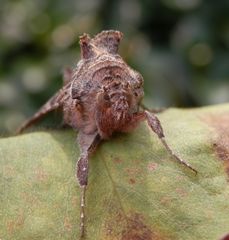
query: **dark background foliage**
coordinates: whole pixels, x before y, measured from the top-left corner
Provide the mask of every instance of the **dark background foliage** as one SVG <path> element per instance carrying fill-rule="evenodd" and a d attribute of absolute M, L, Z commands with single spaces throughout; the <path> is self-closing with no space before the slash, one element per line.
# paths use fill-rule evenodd
<path fill-rule="evenodd" d="M 78 42 L 78 36 L 85 32 L 93 35 L 105 29 L 116 29 L 124 32 L 124 38 L 121 44 L 120 53 L 129 64 L 143 74 L 145 81 L 145 104 L 149 107 L 166 107 L 170 106 L 191 107 L 213 104 L 229 101 L 229 1 L 225 0 L 123 0 L 28 0 L 1 0 L 0 14 L 0 132 L 11 132 L 27 117 L 34 113 L 62 84 L 62 72 L 65 66 L 71 66 L 77 63 L 80 56 Z M 49 116 L 49 121 L 53 124 L 53 116 Z"/>

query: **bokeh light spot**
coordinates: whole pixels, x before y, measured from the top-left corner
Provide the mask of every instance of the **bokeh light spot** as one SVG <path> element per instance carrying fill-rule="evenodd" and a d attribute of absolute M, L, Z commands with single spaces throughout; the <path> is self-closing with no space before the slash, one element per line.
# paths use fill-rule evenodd
<path fill-rule="evenodd" d="M 46 14 L 43 13 L 39 15 L 34 18 L 29 24 L 29 26 L 32 32 L 36 34 L 40 34 L 44 33 L 48 31 L 51 25 L 51 21 L 49 16 Z"/>
<path fill-rule="evenodd" d="M 19 2 L 14 2 L 16 3 L 10 3 L 6 6 L 6 10 L 3 14 L 1 18 L 0 31 L 1 32 L 3 37 L 7 39 L 9 41 L 15 42 L 16 41 L 24 41 L 27 37 L 28 33 L 24 30 L 25 23 L 27 16 L 26 7 L 23 3 Z"/>
<path fill-rule="evenodd" d="M 55 47 L 60 48 L 66 48 L 72 44 L 75 38 L 75 35 L 73 30 L 71 26 L 66 24 L 59 26 L 53 31 L 52 36 L 52 41 L 55 46 Z"/>
<path fill-rule="evenodd" d="M 222 102 L 228 102 L 229 100 L 229 87 L 228 83 L 226 83 L 229 79 L 225 79 L 225 83 L 218 86 L 219 85 L 215 85 L 215 87 L 210 89 L 209 91 L 208 98 L 208 102 L 211 104 L 218 104 Z"/>
<path fill-rule="evenodd" d="M 17 92 L 15 88 L 15 86 L 8 82 L 4 80 L 5 81 L 0 82 L 0 104 L 3 105 L 7 105 L 14 102 L 16 98 L 17 94 Z"/>
<path fill-rule="evenodd" d="M 189 52 L 189 57 L 190 61 L 193 65 L 200 66 L 205 66 L 209 64 L 212 60 L 213 56 L 212 50 L 208 44 L 204 43 L 198 43 L 191 47 L 191 48 Z"/>
<path fill-rule="evenodd" d="M 191 10 L 197 7 L 201 4 L 202 0 L 162 0 L 163 3 L 167 6 L 174 9 L 185 10 Z"/>
<path fill-rule="evenodd" d="M 141 9 L 138 1 L 134 0 L 125 0 L 120 2 L 120 16 L 123 21 L 124 24 L 128 23 L 132 24 L 139 21 L 141 16 Z"/>
<path fill-rule="evenodd" d="M 25 120 L 25 116 L 22 113 L 18 112 L 9 112 L 5 118 L 5 119 L 4 123 L 5 127 L 9 132 L 14 133 L 20 124 Z"/>
<path fill-rule="evenodd" d="M 43 69 L 39 67 L 34 67 L 27 68 L 24 73 L 22 77 L 22 83 L 23 83 L 25 88 L 30 92 L 34 93 L 41 92 L 46 86 L 47 82 L 46 75 Z"/>

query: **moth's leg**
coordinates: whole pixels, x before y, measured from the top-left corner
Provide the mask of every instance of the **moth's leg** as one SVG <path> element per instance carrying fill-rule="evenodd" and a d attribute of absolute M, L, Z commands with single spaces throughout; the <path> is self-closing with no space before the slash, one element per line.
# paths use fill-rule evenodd
<path fill-rule="evenodd" d="M 17 129 L 16 133 L 18 134 L 25 130 L 27 128 L 32 125 L 48 113 L 56 109 L 60 108 L 63 104 L 64 100 L 68 97 L 67 90 L 68 92 L 68 88 L 67 85 L 61 89 L 51 98 L 30 118 L 26 121 Z M 68 85 L 70 85 L 69 83 Z"/>
<path fill-rule="evenodd" d="M 168 108 L 157 108 L 149 109 L 149 108 L 145 106 L 146 105 L 141 102 L 140 105 L 140 107 L 144 110 L 154 113 L 160 113 L 166 110 Z"/>
<path fill-rule="evenodd" d="M 165 138 L 164 134 L 163 129 L 159 120 L 156 115 L 148 111 L 145 111 L 145 114 L 148 124 L 151 128 L 157 135 L 167 150 L 177 161 L 190 169 L 197 174 L 197 170 L 192 167 L 191 165 L 175 154 L 168 144 Z"/>
<path fill-rule="evenodd" d="M 81 194 L 80 199 L 81 197 L 80 210 L 80 233 L 82 238 L 84 236 L 84 232 L 85 212 L 84 213 L 85 206 L 85 197 L 86 189 L 88 182 L 89 161 L 89 157 L 91 153 L 95 150 L 98 145 L 100 141 L 100 137 L 98 133 L 93 134 L 91 135 L 87 135 L 83 133 L 79 132 L 78 138 L 79 146 L 80 144 L 81 153 L 76 165 L 76 176 L 80 186 L 81 190 Z"/>

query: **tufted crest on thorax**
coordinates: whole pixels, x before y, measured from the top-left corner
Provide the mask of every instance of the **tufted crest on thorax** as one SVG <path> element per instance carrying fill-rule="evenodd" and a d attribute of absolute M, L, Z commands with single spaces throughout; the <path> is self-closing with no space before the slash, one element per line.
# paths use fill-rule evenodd
<path fill-rule="evenodd" d="M 110 54 L 117 54 L 119 45 L 121 39 L 123 34 L 118 31 L 110 30 L 108 31 L 103 31 L 95 36 L 94 38 L 90 38 L 89 34 L 84 34 L 80 37 L 80 41 L 79 41 L 81 49 L 81 55 L 82 59 L 87 59 L 92 58 L 104 52 L 106 52 Z"/>

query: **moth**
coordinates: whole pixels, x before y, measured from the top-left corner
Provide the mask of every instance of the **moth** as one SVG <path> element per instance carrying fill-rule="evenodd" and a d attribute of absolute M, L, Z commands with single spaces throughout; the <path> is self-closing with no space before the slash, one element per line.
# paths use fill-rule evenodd
<path fill-rule="evenodd" d="M 83 34 L 80 38 L 79 42 L 81 50 L 81 59 L 75 68 L 65 71 L 64 78 L 64 86 L 52 97 L 29 119 L 17 130 L 19 134 L 25 129 L 33 124 L 48 113 L 60 107 L 63 111 L 63 120 L 65 124 L 69 125 L 74 129 L 78 131 L 78 143 L 80 147 L 80 155 L 76 165 L 76 178 L 81 189 L 80 222 L 80 228 L 81 238 L 84 234 L 85 218 L 85 195 L 88 182 L 89 157 L 102 140 L 111 138 L 113 133 L 118 132 L 131 132 L 141 121 L 146 120 L 149 126 L 158 137 L 167 150 L 176 160 L 196 173 L 198 173 L 194 168 L 173 152 L 166 140 L 160 121 L 154 113 L 141 107 L 141 101 L 144 95 L 143 86 L 143 78 L 141 74 L 128 66 L 118 53 L 119 45 L 123 35 L 120 31 L 109 30 L 103 31 L 92 38 L 87 34 Z"/>

